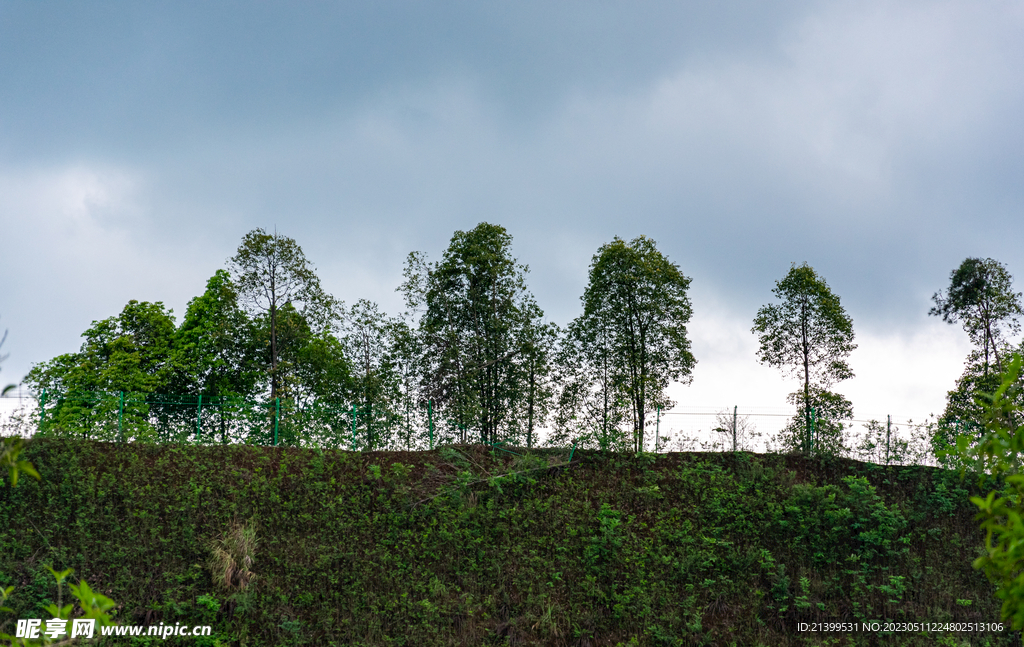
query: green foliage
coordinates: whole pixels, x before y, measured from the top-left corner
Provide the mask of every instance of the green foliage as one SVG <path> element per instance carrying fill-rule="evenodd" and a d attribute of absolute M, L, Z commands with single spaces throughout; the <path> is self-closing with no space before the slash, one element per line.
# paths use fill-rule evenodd
<path fill-rule="evenodd" d="M 809 399 L 805 400 L 804 393 L 800 391 L 790 394 L 787 399 L 799 412 L 783 429 L 776 438 L 784 451 L 803 451 L 807 446 L 808 433 L 804 411 L 811 413 L 810 448 L 813 452 L 837 456 L 849 453 L 844 433 L 851 425 L 847 421 L 853 417 L 852 403 L 842 395 L 811 385 L 809 389 Z"/>
<path fill-rule="evenodd" d="M 908 460 L 911 450 L 909 441 L 901 436 L 899 426 L 893 425 L 888 421 L 883 423 L 876 420 L 871 420 L 865 426 L 865 432 L 855 450 L 861 459 L 882 465 L 897 464 L 902 464 Z"/>
<path fill-rule="evenodd" d="M 161 304 L 131 300 L 118 316 L 95 322 L 83 335 L 85 341 L 78 353 L 63 355 L 33 367 L 25 381 L 37 394 L 44 389 L 52 393 L 108 391 L 148 392 L 169 392 L 171 381 L 177 370 L 173 348 L 176 329 L 172 313 Z M 88 410 L 66 411 L 68 417 L 88 415 Z"/>
<path fill-rule="evenodd" d="M 933 433 L 932 443 L 938 451 L 947 450 L 956 447 L 959 436 L 966 436 L 975 444 L 985 433 L 986 408 L 989 402 L 990 395 L 999 389 L 1004 376 L 1001 372 L 987 368 L 983 360 L 981 351 L 976 349 L 968 356 L 964 372 L 957 381 L 954 389 L 948 392 L 945 411 L 938 420 Z M 1004 397 L 1013 399 L 1014 403 L 1019 406 L 1024 405 L 1024 378 L 1018 377 L 1018 383 L 1014 389 L 1005 391 Z M 946 457 L 946 462 L 956 461 L 957 454 L 951 454 Z M 1010 348 L 1007 347 L 1003 349 L 1009 353 Z M 1019 351 L 1024 352 L 1024 344 Z"/>
<path fill-rule="evenodd" d="M 803 405 L 803 437 L 799 444 L 800 450 L 811 451 L 811 407 L 817 405 L 824 409 L 830 406 L 837 412 L 843 409 L 849 401 L 828 391 L 832 384 L 854 376 L 845 359 L 855 349 L 852 319 L 847 315 L 838 298 L 810 266 L 805 263 L 799 266 L 793 265 L 786 277 L 776 283 L 773 293 L 782 303 L 765 305 L 757 312 L 752 330 L 759 338 L 758 361 L 774 366 L 799 379 L 803 386 L 801 394 L 793 396 Z M 840 440 L 827 436 L 832 443 L 822 443 L 822 447 L 841 445 L 841 428 L 833 428 Z"/>
<path fill-rule="evenodd" d="M 403 381 L 404 364 L 399 341 L 408 330 L 403 323 L 380 312 L 377 304 L 361 299 L 345 314 L 342 330 L 342 342 L 345 353 L 352 361 L 352 388 L 359 413 L 357 426 L 364 429 L 367 450 L 388 446 L 405 432 L 403 421 L 405 412 L 413 406 L 408 382 Z"/>
<path fill-rule="evenodd" d="M 482 447 L 447 447 L 431 452 L 408 453 L 323 451 L 243 446 L 118 445 L 73 439 L 42 439 L 29 442 L 24 452 L 45 478 L 0 491 L 0 518 L 16 522 L 0 525 L 0 589 L 17 585 L 5 603 L 14 618 L 41 617 L 47 604 L 66 605 L 43 565 L 89 573 L 90 588 L 118 600 L 120 624 L 212 624 L 222 645 L 325 645 L 382 646 L 616 644 L 814 645 L 841 638 L 847 644 L 927 644 L 918 635 L 827 635 L 796 632 L 797 623 L 857 619 L 992 622 L 1000 606 L 986 577 L 968 566 L 984 543 L 966 496 L 981 493 L 948 471 L 921 467 L 883 467 L 823 456 L 628 454 L 577 450 L 570 465 L 567 451 L 537 450 L 520 455 Z M 218 586 L 210 561 L 217 544 L 252 575 L 245 590 Z M 970 635 L 975 644 L 1010 645 L 1020 635 L 987 633 Z M 259 530 L 248 544 L 239 526 Z"/>
<path fill-rule="evenodd" d="M 618 238 L 600 248 L 591 263 L 588 284 L 582 297 L 584 313 L 569 325 L 559 358 L 563 388 L 560 398 L 556 439 L 566 438 L 588 447 L 612 448 L 624 444 L 639 452 L 644 450 L 648 418 L 658 407 L 667 408 L 672 405 L 665 392 L 672 381 L 687 383 L 696 361 L 691 352 L 686 326 L 693 312 L 687 293 L 690 280 L 657 249 L 655 241 L 643 236 L 628 243 Z M 628 435 L 621 433 L 628 423 Z"/>
<path fill-rule="evenodd" d="M 10 482 L 10 487 L 15 487 L 18 482 L 19 474 L 23 472 L 38 480 L 40 476 L 31 462 L 20 457 L 26 442 L 20 438 L 4 438 L 0 444 L 0 471 L 7 470 Z"/>
<path fill-rule="evenodd" d="M 77 599 L 82 618 L 95 620 L 98 626 L 108 626 L 113 624 L 112 614 L 115 606 L 113 600 L 91 589 L 86 581 L 82 580 L 77 584 L 70 584 L 71 593 Z M 19 438 L 5 438 L 0 445 L 2 449 L 0 456 L 0 469 L 8 467 L 10 475 L 10 488 L 17 486 L 19 472 L 25 472 L 40 481 L 40 477 L 33 464 L 27 460 L 19 459 L 19 455 L 24 447 L 24 441 Z M 56 580 L 58 603 L 46 605 L 45 609 L 52 619 L 69 619 L 74 604 L 62 605 L 64 581 L 73 573 L 73 569 L 67 569 L 59 573 L 47 564 L 46 569 Z M 12 645 L 17 644 L 27 647 L 50 644 L 52 641 L 45 637 L 39 641 L 13 636 L 0 632 L 0 639 L 12 641 Z M 15 586 L 0 589 L 0 612 L 15 613 L 14 609 L 3 604 L 14 594 Z"/>
<path fill-rule="evenodd" d="M 245 235 L 235 255 L 228 261 L 241 301 L 253 316 L 267 316 L 270 390 L 272 399 L 277 398 L 281 380 L 279 373 L 278 361 L 281 350 L 279 346 L 278 312 L 289 306 L 301 319 L 301 326 L 307 326 L 313 335 L 328 331 L 336 321 L 339 304 L 328 294 L 322 290 L 314 269 L 306 258 L 301 248 L 293 239 L 257 228 Z"/>
<path fill-rule="evenodd" d="M 237 290 L 226 270 L 218 270 L 207 282 L 205 293 L 189 301 L 184 319 L 176 334 L 175 347 L 177 373 L 173 385 L 175 391 L 185 393 L 200 393 L 212 396 L 253 396 L 259 383 L 258 344 L 255 324 L 239 306 Z"/>
<path fill-rule="evenodd" d="M 997 595 L 1003 600 L 1001 617 L 1010 621 L 1015 629 L 1024 629 L 1024 475 L 1020 472 L 1024 459 L 1024 435 L 1018 432 L 1023 409 L 1019 403 L 1021 385 L 1022 355 L 1014 354 L 1002 377 L 1000 387 L 984 401 L 985 432 L 976 445 L 972 445 L 972 438 L 963 434 L 958 440 L 957 453 L 967 464 L 983 474 L 990 474 L 1001 479 L 1002 487 L 989 491 L 986 496 L 970 497 L 980 510 L 978 518 L 986 534 L 985 553 L 974 561 L 975 567 L 983 570 L 998 587 Z"/>
<path fill-rule="evenodd" d="M 73 598 L 73 602 L 62 606 L 64 583 L 74 571 L 70 569 L 58 572 L 49 566 L 44 567 L 54 578 L 57 590 L 57 602 L 46 605 L 43 609 L 51 619 L 59 619 L 70 621 L 75 609 L 75 619 L 90 619 L 96 621 L 96 636 L 99 632 L 98 628 L 115 625 L 114 616 L 116 612 L 116 602 L 92 589 L 85 580 L 80 580 L 78 584 L 69 583 L 68 587 Z M 17 645 L 23 647 L 44 647 L 48 645 L 62 645 L 74 642 L 67 638 L 55 641 L 44 635 L 38 639 L 18 638 L 12 635 L 0 632 L 0 640 L 10 641 L 10 645 Z M 11 598 L 14 587 L 8 587 L 0 592 L 3 601 Z M 14 613 L 14 609 L 7 607 L 0 607 L 0 612 Z M 70 622 L 65 623 L 65 636 L 70 636 Z"/>
<path fill-rule="evenodd" d="M 511 236 L 500 226 L 482 223 L 470 231 L 456 231 L 440 262 L 428 263 L 421 254 L 410 254 L 404 273 L 406 279 L 401 288 L 411 311 L 418 313 L 420 397 L 432 401 L 435 410 L 451 424 L 439 430 L 442 438 L 462 443 L 477 440 L 470 433 L 478 430 L 481 442 L 526 441 L 543 421 L 545 390 L 542 385 L 548 371 L 549 344 L 542 312 L 525 285 L 526 268 L 511 256 Z"/>
<path fill-rule="evenodd" d="M 950 286 L 946 291 L 933 294 L 934 307 L 929 311 L 930 315 L 939 316 L 950 324 L 961 323 L 975 345 L 980 347 L 985 376 L 990 372 L 990 355 L 995 359 L 995 372 L 1002 372 L 1001 346 L 1006 335 L 1018 333 L 1021 329 L 1017 318 L 1023 314 L 1021 299 L 1021 293 L 1014 293 L 1012 289 L 1012 278 L 1004 265 L 993 259 L 966 258 L 950 277 Z"/>
<path fill-rule="evenodd" d="M 932 296 L 935 305 L 928 313 L 952 324 L 961 324 L 975 347 L 966 360 L 964 372 L 948 395 L 946 408 L 936 426 L 933 444 L 939 452 L 956 447 L 958 436 L 967 435 L 977 442 L 985 433 L 986 415 L 985 410 L 986 396 L 995 392 L 1000 386 L 1006 358 L 1013 350 L 1006 337 L 1020 332 L 1019 318 L 1024 312 L 1021 293 L 1013 292 L 1011 276 L 1004 265 L 993 259 L 966 258 L 951 274 L 949 288 Z M 1021 388 L 1013 390 L 1019 406 L 1024 404 Z M 959 453 L 947 453 L 947 462 L 957 462 Z M 1024 352 L 1024 344 L 1018 351 Z"/>

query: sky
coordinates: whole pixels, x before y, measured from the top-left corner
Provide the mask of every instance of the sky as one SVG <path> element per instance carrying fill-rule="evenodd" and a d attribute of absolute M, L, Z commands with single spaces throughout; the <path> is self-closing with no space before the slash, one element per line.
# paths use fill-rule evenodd
<path fill-rule="evenodd" d="M 853 319 L 858 347 L 849 358 L 856 377 L 835 387 L 854 403 L 855 418 L 939 414 L 971 348 L 964 332 L 927 315 L 933 296 L 965 257 L 995 257 L 1024 282 L 1024 8 L 1021 2 L 808 1 L 662 2 L 129 2 L 56 3 L 0 0 L 0 332 L 8 330 L 0 382 L 18 381 L 35 363 L 78 349 L 90 322 L 117 314 L 128 300 L 162 301 L 179 316 L 252 228 L 276 229 L 299 242 L 329 292 L 349 303 L 366 297 L 395 315 L 404 307 L 397 288 L 405 256 L 414 249 L 438 259 L 454 233 L 484 221 L 504 225 L 547 319 L 563 325 L 578 315 L 592 255 L 609 240 L 647 235 L 692 281 L 690 334 L 698 363 L 691 384 L 671 387 L 679 406 L 785 406 L 785 395 L 797 388 L 776 369 L 758 364 L 751 320 L 793 263 L 809 263 L 829 284 Z"/>

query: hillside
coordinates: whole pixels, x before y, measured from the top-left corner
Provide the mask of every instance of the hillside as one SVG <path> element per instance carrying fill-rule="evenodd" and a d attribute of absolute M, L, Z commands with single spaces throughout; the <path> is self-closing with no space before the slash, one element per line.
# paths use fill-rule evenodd
<path fill-rule="evenodd" d="M 976 484 L 934 467 L 881 467 L 843 459 L 744 454 L 607 454 L 545 450 L 522 455 L 464 446 L 414 453 L 361 453 L 247 446 L 127 445 L 50 438 L 31 442 L 26 453 L 43 476 L 0 491 L 0 587 L 15 585 L 13 618 L 44 617 L 40 606 L 57 594 L 44 565 L 70 569 L 119 603 L 122 624 L 212 624 L 219 637 L 179 639 L 183 645 L 535 645 L 615 645 L 1020 644 L 1012 633 L 810 633 L 797 631 L 800 622 L 999 622 L 999 606 L 991 585 L 970 565 L 983 543 L 967 493 Z M 209 567 L 211 540 L 224 538 L 239 523 L 257 529 L 251 582 L 240 591 L 217 587 Z"/>

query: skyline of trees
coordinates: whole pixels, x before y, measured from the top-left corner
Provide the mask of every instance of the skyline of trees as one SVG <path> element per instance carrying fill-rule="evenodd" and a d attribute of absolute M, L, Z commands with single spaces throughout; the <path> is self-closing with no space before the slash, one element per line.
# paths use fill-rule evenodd
<path fill-rule="evenodd" d="M 293 411 L 352 410 L 347 421 L 323 422 L 332 443 L 370 448 L 413 446 L 413 432 L 434 423 L 435 442 L 501 442 L 533 446 L 542 427 L 549 441 L 612 449 L 644 450 L 654 414 L 674 405 L 665 392 L 670 383 L 688 383 L 695 365 L 686 328 L 692 313 L 688 278 L 643 235 L 629 242 L 616 238 L 596 250 L 581 303 L 583 312 L 563 329 L 548 321 L 526 285 L 527 269 L 511 255 L 511 235 L 501 226 L 483 223 L 468 232 L 456 231 L 440 260 L 431 262 L 419 251 L 409 255 L 400 287 L 408 311 L 390 316 L 365 298 L 348 307 L 323 290 L 313 268 L 294 239 L 256 229 L 245 236 L 235 256 L 209 279 L 204 293 L 190 300 L 179 327 L 162 303 L 130 301 L 119 315 L 95 322 L 85 331 L 81 349 L 35 365 L 24 382 L 37 393 L 108 392 L 203 395 L 207 407 L 217 398 L 279 400 L 290 421 L 263 413 L 265 431 L 300 443 Z M 760 308 L 752 331 L 759 335 L 759 360 L 800 378 L 803 388 L 787 398 L 803 415 L 775 437 L 786 448 L 810 451 L 812 423 L 815 451 L 844 452 L 844 421 L 852 418 L 852 403 L 829 387 L 853 375 L 845 359 L 854 348 L 851 321 L 824 281 L 806 263 L 793 266 L 772 292 L 783 302 Z M 932 313 L 960 324 L 978 345 L 950 398 L 944 421 L 956 405 L 969 414 L 982 377 L 997 375 L 1008 334 L 1019 330 L 1013 316 L 1020 311 L 1020 295 L 1011 291 L 1012 278 L 996 260 L 968 259 L 952 276 L 953 288 L 935 295 Z M 1002 311 L 989 306 L 987 319 L 971 310 L 987 287 L 963 268 L 980 268 L 996 276 Z M 68 425 L 102 415 L 100 405 L 63 408 Z M 800 317 L 827 323 L 819 330 L 799 326 Z M 155 416 L 156 405 L 134 412 Z M 122 405 L 121 416 L 134 415 Z"/>

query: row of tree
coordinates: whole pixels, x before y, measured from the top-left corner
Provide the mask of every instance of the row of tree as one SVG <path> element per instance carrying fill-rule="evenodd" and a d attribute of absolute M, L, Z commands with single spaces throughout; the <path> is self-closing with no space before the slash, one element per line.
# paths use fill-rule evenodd
<path fill-rule="evenodd" d="M 253 424 L 278 427 L 281 415 L 299 420 L 300 412 L 329 411 L 336 445 L 342 428 L 360 437 L 360 447 L 375 448 L 419 445 L 424 431 L 439 442 L 536 444 L 538 428 L 548 429 L 551 443 L 640 451 L 650 445 L 650 423 L 656 412 L 674 406 L 667 394 L 669 383 L 689 383 L 695 363 L 686 330 L 693 311 L 687 293 L 691 281 L 648 238 L 616 239 L 598 249 L 591 263 L 580 315 L 563 329 L 548 321 L 526 285 L 527 269 L 512 256 L 510 234 L 500 226 L 482 223 L 470 231 L 457 231 L 439 261 L 414 251 L 407 259 L 400 288 L 407 311 L 391 317 L 367 299 L 347 307 L 322 289 L 315 270 L 294 239 L 257 229 L 245 235 L 235 255 L 209 279 L 204 293 L 190 301 L 180 326 L 162 303 L 130 301 L 119 315 L 91 324 L 80 350 L 34 366 L 25 382 L 38 394 L 48 394 L 54 433 L 71 432 L 102 405 L 82 395 L 99 392 L 142 394 L 153 406 L 168 402 L 154 394 L 191 394 L 221 408 L 221 438 L 227 441 L 226 405 L 243 401 L 260 404 Z M 789 397 L 799 412 L 778 439 L 788 449 L 841 454 L 853 404 L 831 387 L 853 375 L 846 360 L 855 348 L 852 321 L 829 286 L 808 264 L 794 265 L 773 291 L 778 301 L 758 310 L 752 330 L 759 338 L 758 359 L 799 380 L 800 388 Z M 1016 332 L 1021 295 L 1012 293 L 1006 268 L 991 260 L 968 259 L 953 275 L 950 290 L 936 295 L 933 313 L 962 324 L 978 345 L 943 417 L 949 427 L 974 418 L 973 399 L 997 377 L 1007 353 L 1006 333 Z M 286 443 L 312 442 L 297 423 L 284 437 Z"/>
<path fill-rule="evenodd" d="M 410 442 L 411 430 L 431 429 L 439 441 L 535 444 L 539 427 L 554 426 L 554 440 L 571 440 L 584 445 L 640 449 L 646 445 L 650 417 L 657 409 L 672 406 L 665 392 L 671 382 L 688 380 L 695 363 L 685 329 L 692 313 L 687 291 L 690 281 L 644 236 L 629 242 L 617 239 L 599 249 L 592 262 L 589 283 L 583 298 L 584 312 L 564 330 L 547 321 L 526 285 L 527 268 L 511 256 L 511 236 L 500 226 L 483 223 L 471 230 L 456 232 L 440 260 L 430 261 L 418 251 L 408 255 L 401 287 L 408 311 L 393 318 L 365 299 L 347 307 L 323 290 L 313 268 L 294 239 L 257 229 L 246 235 L 233 258 L 208 281 L 205 293 L 191 300 L 179 327 L 163 304 L 131 301 L 118 316 L 92 323 L 80 350 L 34 366 L 25 381 L 38 395 L 47 394 L 52 433 L 73 433 L 100 405 L 95 393 L 150 394 L 151 405 L 168 402 L 152 394 L 196 394 L 215 407 L 248 399 L 291 412 L 322 410 L 351 413 L 363 447 L 399 446 Z"/>

